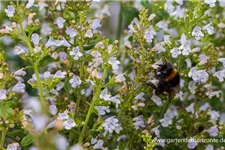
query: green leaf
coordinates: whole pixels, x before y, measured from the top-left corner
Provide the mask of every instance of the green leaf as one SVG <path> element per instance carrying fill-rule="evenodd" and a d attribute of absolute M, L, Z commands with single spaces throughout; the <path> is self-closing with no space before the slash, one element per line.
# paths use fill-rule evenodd
<path fill-rule="evenodd" d="M 49 56 L 46 56 L 42 59 L 41 60 L 39 63 L 40 68 L 41 67 L 45 67 L 46 66 L 50 63 L 54 62 L 56 60 L 54 59 L 53 58 Z"/>
<path fill-rule="evenodd" d="M 24 146 L 22 147 L 27 146 L 33 143 L 34 140 L 32 136 L 30 135 L 28 135 L 24 137 L 21 142 L 21 146 Z"/>

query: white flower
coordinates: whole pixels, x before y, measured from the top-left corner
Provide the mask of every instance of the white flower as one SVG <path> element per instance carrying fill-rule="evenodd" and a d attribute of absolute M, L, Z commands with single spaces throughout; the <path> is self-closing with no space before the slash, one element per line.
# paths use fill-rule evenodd
<path fill-rule="evenodd" d="M 7 98 L 6 95 L 6 90 L 2 89 L 0 89 L 0 100 L 3 100 Z"/>
<path fill-rule="evenodd" d="M 171 53 L 173 58 L 177 58 L 181 53 L 180 49 L 176 48 L 173 48 L 170 52 Z"/>
<path fill-rule="evenodd" d="M 174 106 L 170 106 L 166 113 L 164 114 L 164 118 L 163 118 L 159 120 L 161 124 L 163 127 L 167 127 L 172 124 L 172 119 L 178 115 L 177 112 L 176 107 Z"/>
<path fill-rule="evenodd" d="M 14 51 L 16 55 L 24 54 L 25 53 L 24 49 L 20 48 L 21 47 L 16 46 Z"/>
<path fill-rule="evenodd" d="M 127 32 L 130 34 L 137 33 L 137 31 L 135 27 L 136 26 L 138 30 L 140 27 L 140 26 L 139 22 L 137 18 L 134 18 L 130 25 L 128 27 L 129 31 Z"/>
<path fill-rule="evenodd" d="M 215 33 L 214 29 L 215 28 L 211 26 L 211 23 L 210 23 L 206 25 L 202 28 L 202 29 L 207 31 L 209 35 L 211 35 Z"/>
<path fill-rule="evenodd" d="M 183 33 L 180 40 L 181 46 L 180 45 L 179 49 L 182 50 L 182 55 L 186 56 L 190 54 L 189 53 L 191 52 L 191 46 L 190 48 L 191 44 L 191 41 L 186 39 L 186 35 L 184 34 Z"/>
<path fill-rule="evenodd" d="M 65 20 L 61 17 L 58 17 L 55 23 L 56 25 L 57 23 L 57 25 L 61 30 L 64 26 L 64 24 Z"/>
<path fill-rule="evenodd" d="M 96 142 L 94 146 L 93 145 L 93 149 L 101 149 L 101 148 L 103 145 L 103 140 L 96 140 Z"/>
<path fill-rule="evenodd" d="M 220 82 L 223 82 L 225 77 L 225 69 L 223 69 L 223 70 L 215 72 L 213 75 L 214 76 L 218 78 Z"/>
<path fill-rule="evenodd" d="M 58 115 L 57 119 L 60 120 L 65 120 L 69 118 L 68 114 L 64 112 L 65 113 L 58 113 Z"/>
<path fill-rule="evenodd" d="M 110 106 L 96 106 L 95 108 L 97 109 L 99 117 L 100 116 L 106 115 L 105 114 L 110 112 L 109 107 Z"/>
<path fill-rule="evenodd" d="M 154 38 L 154 35 L 156 35 L 155 29 L 154 31 L 152 24 L 145 32 L 144 38 L 145 38 L 147 43 L 151 43 L 153 38 Z"/>
<path fill-rule="evenodd" d="M 162 104 L 161 98 L 154 94 L 153 94 L 151 98 L 153 101 L 157 106 L 161 106 Z"/>
<path fill-rule="evenodd" d="M 55 115 L 57 113 L 57 109 L 56 105 L 50 105 L 49 108 L 49 112 L 53 115 Z"/>
<path fill-rule="evenodd" d="M 195 67 L 191 68 L 191 69 L 188 74 L 189 77 L 192 77 L 193 80 L 197 82 L 206 83 L 209 77 L 208 72 L 207 74 L 206 70 L 198 70 L 196 69 L 198 68 Z"/>
<path fill-rule="evenodd" d="M 32 33 L 31 40 L 34 44 L 34 45 L 38 45 L 39 43 L 40 38 L 38 34 L 34 33 L 33 35 Z"/>
<path fill-rule="evenodd" d="M 26 6 L 27 9 L 31 8 L 33 6 L 34 2 L 34 0 L 29 0 Z"/>
<path fill-rule="evenodd" d="M 225 70 L 225 58 L 219 58 L 218 61 L 222 63 L 223 63 L 223 66 Z"/>
<path fill-rule="evenodd" d="M 66 30 L 66 34 L 70 36 L 71 38 L 76 36 L 77 34 L 77 33 L 74 28 L 70 27 L 69 26 Z"/>
<path fill-rule="evenodd" d="M 167 50 L 163 47 L 161 43 L 159 43 L 157 44 L 153 47 L 153 51 L 155 51 L 159 53 L 164 52 Z"/>
<path fill-rule="evenodd" d="M 98 19 L 96 19 L 92 21 L 90 28 L 94 30 L 101 27 L 103 25 L 100 24 L 100 20 Z"/>
<path fill-rule="evenodd" d="M 106 122 L 102 124 L 104 125 L 102 125 L 105 131 L 105 133 L 110 132 L 108 133 L 113 133 L 115 131 L 117 133 L 119 133 L 122 129 L 121 124 L 120 124 L 118 119 L 114 116 L 111 117 L 106 119 L 105 121 Z"/>
<path fill-rule="evenodd" d="M 145 123 L 143 119 L 143 116 L 141 115 L 139 116 L 138 116 L 134 118 L 133 117 L 133 122 L 135 123 L 133 123 L 136 130 L 141 129 L 139 128 L 144 128 L 145 127 Z"/>
<path fill-rule="evenodd" d="M 12 143 L 11 145 L 10 143 L 7 147 L 7 150 L 17 150 L 19 146 L 19 144 L 17 143 Z"/>
<path fill-rule="evenodd" d="M 193 149 L 198 145 L 197 141 L 193 138 L 190 138 L 188 141 L 188 147 L 189 149 Z"/>
<path fill-rule="evenodd" d="M 73 119 L 69 118 L 67 118 L 63 123 L 63 124 L 65 128 L 65 129 L 69 130 L 74 127 L 76 126 L 76 124 Z"/>
<path fill-rule="evenodd" d="M 206 145 L 208 146 L 204 149 L 207 150 L 214 150 L 214 149 L 213 145 Z"/>
<path fill-rule="evenodd" d="M 85 32 L 85 37 L 92 38 L 93 37 L 93 33 L 92 30 L 88 29 L 90 30 L 87 30 L 86 34 Z"/>
<path fill-rule="evenodd" d="M 198 40 L 200 40 L 203 36 L 204 38 L 204 35 L 201 31 L 201 27 L 197 26 L 193 29 L 192 36 L 195 36 L 195 39 Z"/>
<path fill-rule="evenodd" d="M 189 105 L 186 109 L 187 112 L 192 112 L 190 113 L 194 114 L 194 103 L 193 103 Z"/>
<path fill-rule="evenodd" d="M 136 95 L 134 99 L 137 100 L 141 100 L 142 102 L 145 101 L 144 95 L 145 95 L 142 91 L 140 94 Z"/>
<path fill-rule="evenodd" d="M 64 136 L 58 135 L 54 138 L 54 140 L 56 147 L 57 150 L 67 150 L 68 148 L 69 143 L 68 142 L 67 140 Z"/>
<path fill-rule="evenodd" d="M 180 5 L 178 5 L 177 7 L 176 5 L 176 10 L 172 13 L 169 14 L 172 16 L 174 16 L 175 20 L 177 18 L 183 18 L 185 14 L 183 13 L 185 13 L 185 9 L 180 7 Z"/>
<path fill-rule="evenodd" d="M 163 21 L 159 21 L 156 25 L 157 27 L 164 30 L 165 31 L 169 30 L 168 29 L 168 23 L 165 22 L 167 21 L 161 20 Z"/>
<path fill-rule="evenodd" d="M 214 137 L 217 136 L 219 131 L 216 126 L 211 126 L 213 127 L 210 127 L 207 131 L 210 135 Z"/>
<path fill-rule="evenodd" d="M 79 86 L 80 85 L 82 81 L 81 81 L 79 76 L 74 75 L 72 79 L 69 80 L 69 82 L 73 88 L 75 88 Z"/>
<path fill-rule="evenodd" d="M 199 64 L 201 65 L 206 64 L 208 59 L 210 58 L 204 54 L 200 54 L 199 57 L 200 61 Z"/>
<path fill-rule="evenodd" d="M 53 77 L 54 78 L 58 78 L 62 79 L 65 78 L 66 72 L 64 70 L 63 72 L 60 70 L 58 70 Z"/>
<path fill-rule="evenodd" d="M 20 93 L 24 93 L 25 91 L 25 84 L 20 82 L 18 82 L 12 89 L 13 92 Z"/>
<path fill-rule="evenodd" d="M 32 125 L 33 123 L 34 127 L 37 131 L 41 131 L 45 128 L 48 121 L 48 118 L 46 116 L 42 115 L 35 115 L 34 117 L 33 115 L 32 121 Z"/>
<path fill-rule="evenodd" d="M 119 66 L 120 62 L 121 61 L 119 61 L 114 57 L 110 57 L 108 62 L 112 67 L 113 70 L 118 70 L 119 68 L 118 64 Z"/>
<path fill-rule="evenodd" d="M 204 0 L 204 3 L 209 5 L 211 8 L 214 7 L 215 7 L 216 0 Z"/>
<path fill-rule="evenodd" d="M 111 96 L 112 95 L 108 94 L 108 89 L 107 88 L 103 90 L 100 95 L 100 98 L 106 100 L 106 101 L 110 100 Z"/>
<path fill-rule="evenodd" d="M 206 111 L 208 107 L 209 108 L 210 107 L 209 103 L 206 103 L 202 105 L 199 109 L 199 111 Z"/>
<path fill-rule="evenodd" d="M 217 111 L 213 110 L 211 111 L 210 111 L 206 114 L 209 114 L 211 116 L 211 120 L 215 121 L 218 120 L 219 116 L 220 118 L 220 115 Z"/>
<path fill-rule="evenodd" d="M 120 74 L 115 77 L 115 82 L 124 82 L 125 80 L 124 74 Z"/>
<path fill-rule="evenodd" d="M 174 10 L 175 8 L 173 5 L 171 0 L 167 0 L 165 4 L 164 3 L 164 8 L 167 12 L 171 14 Z"/>
<path fill-rule="evenodd" d="M 60 82 L 60 83 L 56 85 L 56 90 L 59 91 L 64 87 L 64 82 Z"/>
<path fill-rule="evenodd" d="M 82 56 L 84 55 L 79 51 L 79 47 L 77 47 L 79 46 L 75 47 L 70 51 L 70 55 L 73 56 L 74 60 L 77 60 Z"/>
<path fill-rule="evenodd" d="M 13 17 L 15 12 L 15 10 L 13 6 L 12 5 L 8 5 L 7 8 L 6 10 L 5 8 L 6 15 L 9 17 Z"/>

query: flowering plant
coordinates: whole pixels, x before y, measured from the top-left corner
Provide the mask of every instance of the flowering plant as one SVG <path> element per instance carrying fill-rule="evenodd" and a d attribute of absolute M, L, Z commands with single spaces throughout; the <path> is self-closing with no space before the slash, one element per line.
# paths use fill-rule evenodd
<path fill-rule="evenodd" d="M 154 1 L 155 0 L 118 1 L 114 2 L 90 0 L 77 1 L 67 0 L 50 1 L 18 0 L 14 2 L 1 1 L 0 55 L 0 149 L 14 150 L 19 149 L 53 149 L 66 150 L 101 149 L 105 150 L 122 149 L 202 149 L 210 150 L 223 147 L 225 140 L 225 115 L 223 111 L 225 94 L 224 80 L 225 76 L 225 55 L 224 51 L 225 27 L 225 16 L 224 12 L 225 2 L 221 0 L 192 0 L 188 1 L 178 0 Z M 176 70 L 180 77 L 178 88 L 172 93 L 157 93 L 159 83 L 164 78 L 159 78 L 157 70 L 162 64 L 170 64 Z"/>

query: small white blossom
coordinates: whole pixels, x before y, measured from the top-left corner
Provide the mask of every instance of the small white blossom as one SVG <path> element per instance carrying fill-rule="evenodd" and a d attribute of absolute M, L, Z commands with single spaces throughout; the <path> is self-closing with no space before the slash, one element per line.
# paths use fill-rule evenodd
<path fill-rule="evenodd" d="M 114 116 L 111 117 L 106 119 L 105 121 L 106 122 L 102 124 L 104 125 L 102 125 L 105 131 L 106 134 L 106 132 L 113 133 L 115 131 L 117 133 L 119 133 L 122 129 L 121 124 L 120 124 L 118 119 Z"/>
<path fill-rule="evenodd" d="M 197 26 L 193 29 L 192 36 L 195 36 L 195 39 L 198 40 L 200 40 L 203 36 L 204 38 L 204 35 L 201 31 L 201 27 Z"/>
<path fill-rule="evenodd" d="M 74 75 L 72 79 L 69 80 L 69 82 L 73 88 L 75 88 L 79 86 L 80 85 L 82 81 L 81 81 L 79 76 Z"/>
<path fill-rule="evenodd" d="M 214 150 L 214 149 L 213 145 L 206 145 L 208 146 L 204 149 L 207 150 Z"/>
<path fill-rule="evenodd" d="M 65 113 L 58 113 L 58 115 L 57 119 L 60 120 L 65 120 L 69 118 L 68 114 L 64 112 Z"/>
<path fill-rule="evenodd" d="M 156 33 L 152 25 L 145 31 L 144 39 L 145 38 L 147 43 L 151 43 L 152 41 L 152 40 L 156 34 Z"/>
<path fill-rule="evenodd" d="M 34 0 L 28 0 L 28 2 L 26 6 L 27 9 L 28 7 L 28 9 L 32 7 L 34 4 Z"/>
<path fill-rule="evenodd" d="M 110 106 L 96 106 L 95 108 L 97 109 L 99 117 L 100 116 L 106 115 L 105 114 L 110 112 L 109 107 Z"/>
<path fill-rule="evenodd" d="M 86 34 L 85 32 L 85 37 L 92 38 L 93 37 L 93 33 L 92 30 L 88 29 L 90 30 L 87 30 Z"/>
<path fill-rule="evenodd" d="M 198 145 L 197 141 L 193 138 L 190 138 L 188 141 L 188 147 L 189 149 L 193 149 Z"/>
<path fill-rule="evenodd" d="M 61 17 L 58 17 L 55 23 L 56 25 L 57 23 L 57 25 L 61 30 L 64 26 L 64 24 L 65 20 Z"/>
<path fill-rule="evenodd" d="M 60 78 L 61 79 L 65 78 L 66 72 L 64 70 L 63 72 L 60 70 L 59 70 L 54 74 L 53 78 Z"/>
<path fill-rule="evenodd" d="M 133 122 L 135 123 L 133 123 L 136 130 L 141 129 L 139 128 L 144 128 L 145 127 L 145 123 L 143 119 L 143 116 L 141 115 L 139 116 L 138 116 L 134 118 L 133 117 Z"/>
<path fill-rule="evenodd" d="M 211 35 L 215 33 L 214 29 L 215 28 L 211 26 L 211 23 L 210 23 L 206 25 L 202 28 L 202 29 L 207 31 L 209 35 Z"/>
<path fill-rule="evenodd" d="M 24 54 L 25 52 L 25 50 L 17 46 L 16 46 L 14 51 L 16 55 Z"/>
<path fill-rule="evenodd" d="M 94 146 L 92 147 L 95 149 L 101 149 L 103 145 L 103 140 L 96 140 L 96 142 Z"/>
<path fill-rule="evenodd" d="M 193 103 L 189 105 L 186 109 L 187 112 L 192 112 L 190 113 L 194 114 L 194 103 Z"/>
<path fill-rule="evenodd" d="M 204 0 L 204 3 L 209 5 L 211 8 L 214 7 L 215 7 L 216 0 Z"/>
<path fill-rule="evenodd" d="M 208 59 L 210 58 L 204 54 L 200 54 L 199 57 L 200 61 L 199 64 L 201 65 L 206 64 Z"/>
<path fill-rule="evenodd" d="M 223 69 L 223 70 L 215 72 L 213 75 L 214 76 L 218 78 L 220 82 L 223 82 L 225 77 L 225 69 Z"/>
<path fill-rule="evenodd" d="M 50 105 L 49 108 L 49 112 L 53 115 L 55 115 L 57 113 L 57 109 L 56 105 Z"/>
<path fill-rule="evenodd" d="M 184 34 L 183 33 L 180 40 L 181 46 L 180 45 L 179 49 L 182 50 L 182 55 L 186 56 L 189 55 L 190 51 L 191 53 L 191 41 L 186 39 L 186 35 Z"/>
<path fill-rule="evenodd" d="M 82 56 L 84 55 L 78 50 L 80 50 L 78 46 L 76 47 L 75 47 L 70 51 L 70 55 L 73 56 L 74 60 L 77 60 Z"/>
<path fill-rule="evenodd" d="M 100 24 L 100 20 L 98 19 L 96 19 L 92 21 L 90 28 L 94 30 L 101 27 L 103 25 Z"/>
<path fill-rule="evenodd" d="M 8 5 L 7 8 L 6 10 L 5 8 L 6 15 L 9 17 L 13 17 L 15 12 L 15 10 L 13 6 L 12 5 Z"/>
<path fill-rule="evenodd" d="M 210 107 L 209 103 L 206 103 L 202 105 L 199 109 L 199 111 L 206 111 L 208 107 L 209 108 Z"/>
<path fill-rule="evenodd" d="M 153 94 L 151 98 L 153 101 L 157 106 L 161 106 L 162 104 L 161 98 L 154 94 Z"/>
<path fill-rule="evenodd" d="M 32 125 L 33 123 L 34 127 L 37 131 L 41 131 L 45 128 L 48 121 L 48 118 L 46 116 L 42 115 L 35 115 L 34 117 L 33 115 L 32 121 Z"/>
<path fill-rule="evenodd" d="M 219 58 L 218 61 L 222 63 L 225 70 L 225 58 Z"/>
<path fill-rule="evenodd" d="M 110 57 L 108 62 L 112 67 L 113 70 L 118 70 L 119 68 L 118 64 L 119 66 L 120 62 L 121 61 L 119 61 L 114 57 Z"/>
<path fill-rule="evenodd" d="M 213 127 L 210 127 L 207 131 L 210 135 L 214 137 L 217 136 L 219 131 L 217 127 L 215 126 L 211 126 Z"/>
<path fill-rule="evenodd" d="M 0 89 L 0 100 L 3 100 L 7 98 L 6 94 L 6 90 L 2 89 Z"/>
<path fill-rule="evenodd" d="M 179 4 L 177 7 L 176 5 L 176 10 L 172 13 L 169 14 L 172 16 L 174 16 L 175 20 L 177 18 L 184 18 L 185 12 L 185 8 L 181 8 Z"/>
<path fill-rule="evenodd" d="M 217 111 L 213 110 L 211 111 L 210 111 L 206 114 L 209 114 L 211 116 L 211 120 L 215 121 L 218 120 L 219 116 L 220 118 L 220 115 Z"/>
<path fill-rule="evenodd" d="M 100 98 L 106 100 L 106 101 L 110 100 L 111 96 L 112 95 L 108 94 L 108 89 L 107 88 L 103 90 L 100 95 Z"/>
<path fill-rule="evenodd" d="M 76 126 L 76 124 L 73 119 L 69 118 L 67 118 L 63 123 L 63 124 L 65 128 L 65 129 L 69 130 L 74 127 Z"/>
<path fill-rule="evenodd" d="M 18 82 L 12 89 L 13 92 L 20 93 L 24 93 L 25 91 L 25 84 L 20 82 Z"/>
<path fill-rule="evenodd" d="M 11 145 L 10 143 L 7 147 L 7 150 L 18 150 L 19 144 L 17 143 L 13 143 Z"/>
<path fill-rule="evenodd" d="M 115 82 L 124 82 L 125 80 L 124 74 L 120 74 L 115 77 Z"/>
<path fill-rule="evenodd" d="M 144 95 L 145 95 L 142 91 L 140 94 L 136 95 L 134 99 L 137 100 L 141 100 L 142 102 L 145 101 Z"/>
<path fill-rule="evenodd" d="M 177 58 L 181 53 L 180 49 L 176 48 L 172 48 L 174 49 L 170 50 L 170 54 L 171 53 L 173 58 Z"/>
<path fill-rule="evenodd" d="M 33 35 L 32 33 L 31 40 L 34 44 L 34 45 L 38 45 L 39 43 L 40 38 L 38 34 L 36 33 L 34 33 Z"/>
<path fill-rule="evenodd" d="M 63 136 L 59 135 L 55 137 L 54 140 L 57 150 L 67 150 L 68 148 L 69 143 L 68 142 L 66 138 Z"/>
<path fill-rule="evenodd" d="M 70 27 L 69 26 L 66 30 L 66 34 L 70 36 L 71 38 L 76 36 L 77 34 L 77 33 L 74 28 Z"/>
<path fill-rule="evenodd" d="M 56 85 L 56 90 L 59 91 L 64 87 L 64 82 L 60 82 L 60 83 Z"/>

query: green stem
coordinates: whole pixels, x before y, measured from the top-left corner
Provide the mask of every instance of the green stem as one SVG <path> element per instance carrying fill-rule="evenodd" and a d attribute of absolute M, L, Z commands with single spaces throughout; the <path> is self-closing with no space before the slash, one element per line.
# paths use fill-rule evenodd
<path fill-rule="evenodd" d="M 75 116 L 74 116 L 75 118 L 78 114 L 79 107 L 81 98 L 81 94 L 79 93 L 81 93 L 80 90 L 77 98 L 76 105 Z"/>
<path fill-rule="evenodd" d="M 105 68 L 103 76 L 101 81 L 103 81 L 98 85 L 96 93 L 94 95 L 93 100 L 89 108 L 87 115 L 85 119 L 85 122 L 80 135 L 79 138 L 78 143 L 81 144 L 82 144 L 85 132 L 86 132 L 86 129 L 91 115 L 95 105 L 96 99 L 97 101 L 99 97 L 101 92 L 102 86 L 103 82 L 104 84 L 104 79 L 107 73 L 107 71 Z"/>
<path fill-rule="evenodd" d="M 120 2 L 120 10 L 118 20 L 117 30 L 116 34 L 116 38 L 120 44 L 120 39 L 122 28 L 123 14 L 123 4 L 122 3 L 124 2 Z"/>
<path fill-rule="evenodd" d="M 5 141 L 5 137 L 7 132 L 7 128 L 4 127 L 1 132 L 2 132 L 1 138 L 1 142 L 0 145 L 3 146 Z"/>
<path fill-rule="evenodd" d="M 161 120 L 162 118 L 166 112 L 168 108 L 171 101 L 171 96 L 169 95 L 168 99 L 163 107 L 162 112 L 161 110 L 160 116 L 157 121 L 156 124 L 156 126 L 158 126 L 160 118 Z"/>

